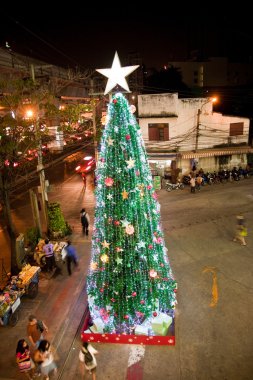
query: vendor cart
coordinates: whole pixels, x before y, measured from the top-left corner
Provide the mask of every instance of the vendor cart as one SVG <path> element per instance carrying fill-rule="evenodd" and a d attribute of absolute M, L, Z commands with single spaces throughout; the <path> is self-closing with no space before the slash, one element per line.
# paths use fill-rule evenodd
<path fill-rule="evenodd" d="M 46 256 L 44 251 L 43 250 L 43 246 L 45 245 L 45 241 L 44 239 L 40 239 L 35 249 L 34 256 L 34 260 L 38 266 L 39 265 L 42 269 L 46 268 Z M 54 241 L 50 241 L 53 245 L 53 250 L 54 254 L 55 262 L 62 262 L 63 258 L 62 256 L 63 254 L 63 248 L 68 244 L 64 241 L 59 241 L 61 242 Z"/>
<path fill-rule="evenodd" d="M 14 290 L 7 287 L 4 292 L 0 297 L 0 324 L 2 325 L 6 325 L 8 324 L 12 326 L 15 326 L 18 321 L 19 317 L 19 307 L 21 303 L 20 299 L 24 291 Z"/>
<path fill-rule="evenodd" d="M 28 263 L 17 276 L 12 276 L 9 284 L 4 288 L 0 297 L 0 325 L 8 325 L 15 326 L 18 321 L 19 317 L 19 307 L 21 303 L 21 296 L 26 295 L 30 298 L 35 298 L 38 292 L 38 288 L 40 267 L 34 266 L 30 266 Z"/>
<path fill-rule="evenodd" d="M 39 274 L 40 270 L 41 271 L 40 267 L 36 266 L 31 266 L 28 264 L 22 269 L 23 270 L 19 273 L 17 281 L 17 285 L 19 289 L 23 289 L 25 294 L 30 298 L 32 299 L 36 297 L 38 292 Z"/>

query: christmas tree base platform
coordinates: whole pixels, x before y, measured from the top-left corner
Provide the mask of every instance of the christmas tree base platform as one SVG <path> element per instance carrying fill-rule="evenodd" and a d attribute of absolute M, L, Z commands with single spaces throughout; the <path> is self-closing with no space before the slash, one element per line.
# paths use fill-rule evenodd
<path fill-rule="evenodd" d="M 175 346 L 175 325 L 174 314 L 173 319 L 168 331 L 167 335 L 164 336 L 160 335 L 145 335 L 127 334 L 123 333 L 121 334 L 99 333 L 93 333 L 90 329 L 90 315 L 88 307 L 87 307 L 84 314 L 84 322 L 82 330 L 81 337 L 82 341 L 90 342 L 105 343 L 113 343 L 130 344 L 153 345 L 166 345 Z"/>

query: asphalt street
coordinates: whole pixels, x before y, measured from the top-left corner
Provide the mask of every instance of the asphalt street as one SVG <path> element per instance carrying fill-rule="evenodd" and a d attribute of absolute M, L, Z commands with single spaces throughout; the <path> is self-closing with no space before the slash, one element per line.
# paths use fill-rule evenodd
<path fill-rule="evenodd" d="M 93 344 L 99 351 L 98 359 L 97 379 L 116 380 L 251 380 L 253 375 L 253 304 L 252 300 L 253 288 L 253 252 L 252 248 L 253 204 L 253 178 L 237 182 L 203 187 L 199 193 L 191 194 L 189 188 L 173 191 L 169 193 L 164 190 L 158 191 L 158 199 L 161 205 L 162 224 L 165 235 L 171 267 L 178 282 L 178 302 L 175 321 L 176 329 L 176 343 L 175 347 L 161 346 L 139 346 L 104 344 Z M 82 207 L 86 207 L 93 221 L 94 194 L 90 182 L 85 193 L 80 177 L 66 175 L 63 181 L 57 182 L 49 196 L 50 201 L 60 201 L 65 217 L 74 229 L 72 240 L 76 247 L 80 258 L 79 268 L 69 277 L 63 265 L 62 274 L 49 279 L 43 273 L 40 280 L 38 296 L 33 300 L 23 298 L 21 305 L 19 323 L 14 327 L 5 326 L 0 328 L 0 380 L 18 378 L 15 361 L 16 340 L 26 336 L 26 323 L 29 313 L 34 313 L 49 325 L 49 339 L 57 350 L 58 379 L 81 379 L 78 357 L 82 320 L 86 306 L 85 283 L 90 254 L 90 238 L 83 238 L 79 221 L 79 212 Z M 28 218 L 30 207 L 21 198 L 13 206 L 13 213 L 17 227 L 21 231 L 32 221 Z M 243 211 L 248 227 L 247 247 L 233 241 L 236 222 L 236 215 Z"/>

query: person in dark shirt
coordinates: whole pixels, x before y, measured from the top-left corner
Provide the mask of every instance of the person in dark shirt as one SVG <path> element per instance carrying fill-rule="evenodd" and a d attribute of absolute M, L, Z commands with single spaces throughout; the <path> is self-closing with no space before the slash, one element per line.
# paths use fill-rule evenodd
<path fill-rule="evenodd" d="M 70 275 L 72 274 L 71 269 L 71 263 L 73 262 L 76 267 L 78 266 L 78 259 L 75 247 L 72 246 L 71 241 L 69 241 L 68 240 L 67 245 L 65 248 L 67 252 L 66 258 L 67 264 L 67 268 L 69 276 Z"/>

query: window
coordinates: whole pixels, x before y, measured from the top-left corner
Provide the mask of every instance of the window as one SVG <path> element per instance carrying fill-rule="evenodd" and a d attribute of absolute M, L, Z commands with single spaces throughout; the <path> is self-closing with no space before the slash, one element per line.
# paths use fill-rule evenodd
<path fill-rule="evenodd" d="M 243 130 L 244 124 L 243 122 L 239 122 L 237 123 L 230 123 L 230 134 L 228 135 L 232 136 L 243 135 Z"/>
<path fill-rule="evenodd" d="M 168 141 L 169 139 L 169 124 L 167 123 L 152 123 L 148 124 L 149 140 L 150 141 Z"/>

